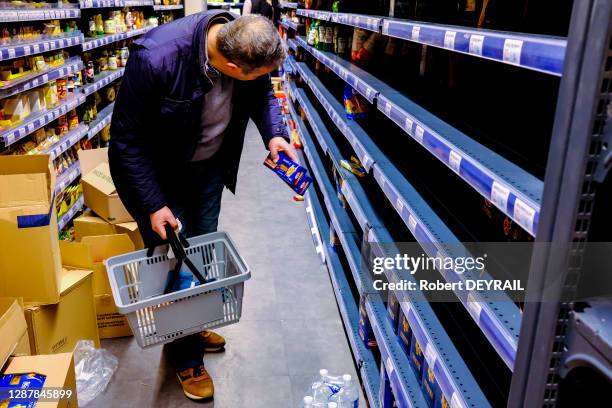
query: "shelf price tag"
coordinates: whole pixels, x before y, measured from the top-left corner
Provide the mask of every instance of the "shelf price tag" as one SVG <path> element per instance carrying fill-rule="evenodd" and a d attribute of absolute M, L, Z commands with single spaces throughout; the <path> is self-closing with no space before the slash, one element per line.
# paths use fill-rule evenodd
<path fill-rule="evenodd" d="M 467 297 L 467 305 L 468 311 L 478 319 L 479 319 L 482 308 L 480 304 L 476 300 L 473 294 L 469 293 Z"/>
<path fill-rule="evenodd" d="M 411 118 L 407 117 L 406 116 L 404 123 L 404 128 L 407 133 L 411 135 L 412 135 L 412 129 L 414 122 Z"/>
<path fill-rule="evenodd" d="M 450 408 L 465 408 L 464 404 L 461 401 L 457 393 L 453 393 L 450 403 Z"/>
<path fill-rule="evenodd" d="M 454 49 L 455 47 L 456 32 L 454 31 L 449 30 L 445 32 L 444 43 L 444 47 L 448 49 Z"/>
<path fill-rule="evenodd" d="M 533 223 L 535 216 L 535 210 L 521 200 L 517 198 L 514 203 L 514 220 L 520 225 L 528 231 L 531 232 L 533 228 Z"/>
<path fill-rule="evenodd" d="M 412 40 L 415 41 L 419 41 L 420 34 L 421 28 L 420 26 L 413 26 L 412 31 Z"/>
<path fill-rule="evenodd" d="M 480 35 L 473 35 L 470 37 L 469 48 L 469 53 L 482 56 L 483 52 L 484 36 Z"/>
<path fill-rule="evenodd" d="M 401 215 L 402 212 L 404 207 L 404 204 L 400 197 L 399 196 L 396 200 L 396 206 L 397 212 Z"/>
<path fill-rule="evenodd" d="M 433 347 L 432 343 L 428 342 L 426 347 L 425 350 L 424 356 L 431 370 L 433 371 L 436 360 L 436 353 Z"/>
<path fill-rule="evenodd" d="M 421 144 L 423 144 L 424 130 L 424 128 L 419 125 L 416 126 L 415 136 L 416 140 Z"/>
<path fill-rule="evenodd" d="M 503 55 L 503 61 L 513 64 L 519 65 L 521 61 L 521 56 L 523 44 L 523 40 L 511 39 L 506 39 L 504 44 Z"/>
<path fill-rule="evenodd" d="M 392 107 L 390 103 L 388 102 L 385 103 L 384 112 L 385 114 L 390 117 Z"/>
<path fill-rule="evenodd" d="M 15 50 L 14 48 L 10 48 L 7 50 L 8 54 L 8 58 L 15 58 L 16 54 Z"/>
<path fill-rule="evenodd" d="M 460 167 L 462 158 L 461 157 L 458 153 L 452 150 L 450 150 L 449 159 L 449 164 L 450 166 L 455 172 L 460 173 Z"/>
<path fill-rule="evenodd" d="M 389 20 L 385 20 L 387 19 L 383 20 L 383 26 L 382 31 L 383 29 L 383 34 L 388 34 L 389 32 Z"/>
<path fill-rule="evenodd" d="M 506 211 L 510 190 L 496 181 L 494 181 L 492 185 L 491 194 L 491 202 L 504 211 Z"/>
<path fill-rule="evenodd" d="M 417 225 L 417 221 L 415 217 L 411 214 L 410 214 L 408 218 L 408 226 L 410 230 L 413 234 L 415 233 Z"/>

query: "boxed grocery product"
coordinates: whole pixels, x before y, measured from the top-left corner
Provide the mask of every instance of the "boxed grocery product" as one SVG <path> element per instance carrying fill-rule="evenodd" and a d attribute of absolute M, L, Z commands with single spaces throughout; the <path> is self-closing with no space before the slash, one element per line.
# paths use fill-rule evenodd
<path fill-rule="evenodd" d="M 410 365 L 413 369 L 418 380 L 421 384 L 422 376 L 422 371 L 424 358 L 422 350 L 420 345 L 414 336 L 411 337 L 410 358 Z"/>
<path fill-rule="evenodd" d="M 269 168 L 274 172 L 288 185 L 298 194 L 303 195 L 306 191 L 312 182 L 312 180 L 308 173 L 307 169 L 301 166 L 297 163 L 293 161 L 287 156 L 280 151 L 277 162 L 273 161 L 270 155 L 264 160 L 264 165 Z"/>
<path fill-rule="evenodd" d="M 393 330 L 397 333 L 398 331 L 398 320 L 400 305 L 398 300 L 393 291 L 389 291 L 388 295 L 387 304 L 387 309 Z"/>
<path fill-rule="evenodd" d="M 22 297 L 25 302 L 43 304 L 57 303 L 59 299 L 62 270 L 59 251 L 57 217 L 53 199 L 53 187 L 55 183 L 55 174 L 51 168 L 49 155 L 31 155 L 29 156 L 0 156 L 0 235 L 2 239 L 0 252 L 0 296 L 9 297 Z"/>
<path fill-rule="evenodd" d="M 111 224 L 91 212 L 86 212 L 74 220 L 75 239 L 80 242 L 83 237 L 90 236 L 121 234 L 127 234 L 132 241 L 136 250 L 144 249 L 144 244 L 136 222 L 129 222 L 117 224 Z"/>
<path fill-rule="evenodd" d="M 433 370 L 433 366 L 429 363 L 434 361 L 432 361 L 425 358 L 423 361 L 423 366 L 422 370 L 423 374 L 421 387 L 426 401 L 428 403 L 429 407 L 434 408 L 435 402 L 440 400 L 440 394 L 441 392 Z"/>
<path fill-rule="evenodd" d="M 408 357 L 410 354 L 410 350 L 412 335 L 412 333 L 409 322 L 402 309 L 400 307 L 399 311 L 398 326 L 397 330 L 398 332 L 398 336 L 400 340 L 400 344 L 402 348 Z"/>
<path fill-rule="evenodd" d="M 23 341 L 28 342 L 27 325 L 21 304 L 17 298 L 0 298 L 0 368 L 4 364 L 11 355 L 23 353 Z M 29 353 L 29 349 L 26 351 Z"/>
<path fill-rule="evenodd" d="M 115 224 L 129 222 L 133 221 L 131 215 L 127 212 L 118 195 L 112 179 L 108 162 L 108 149 L 104 149 L 79 150 L 78 154 L 81 167 L 83 191 L 86 206 L 90 208 L 99 216 L 111 224 Z"/>
<path fill-rule="evenodd" d="M 377 342 L 374 335 L 367 313 L 365 305 L 365 299 L 366 299 L 363 295 L 360 299 L 359 310 L 359 316 L 360 314 L 359 323 L 359 332 L 360 336 L 366 347 L 377 347 Z"/>
<path fill-rule="evenodd" d="M 381 364 L 381 377 L 379 395 L 380 408 L 391 408 L 395 407 L 395 398 L 391 388 L 390 380 L 385 369 L 384 364 Z"/>
<path fill-rule="evenodd" d="M 96 321 L 96 317 L 92 287 L 92 270 L 64 269 L 62 280 L 62 289 L 59 303 L 51 305 L 26 306 L 25 311 L 32 354 L 54 354 L 73 350 L 78 340 L 91 339 L 99 348 L 99 340 Z"/>
<path fill-rule="evenodd" d="M 54 392 L 58 398 L 38 402 L 34 401 L 36 408 L 63 408 L 78 407 L 75 373 L 72 353 L 64 353 L 60 354 L 12 357 L 8 362 L 6 367 L 2 373 L 0 378 L 10 383 L 29 381 L 31 388 L 48 389 L 52 397 Z M 34 404 L 26 405 L 25 402 L 22 406 L 33 406 Z"/>
<path fill-rule="evenodd" d="M 28 117 L 31 113 L 30 102 L 27 94 L 21 94 L 6 98 L 2 102 L 3 110 L 5 118 L 10 118 L 12 123 L 17 123 L 23 120 Z"/>
<path fill-rule="evenodd" d="M 116 234 L 112 235 L 86 236 L 82 238 L 80 243 L 74 242 L 61 242 L 60 245 L 63 263 L 72 267 L 89 269 L 93 270 L 93 293 L 95 300 L 97 320 L 100 338 L 108 338 L 132 335 L 127 320 L 123 315 L 118 314 L 115 307 L 104 261 L 110 257 L 133 251 L 135 246 L 126 234 Z"/>

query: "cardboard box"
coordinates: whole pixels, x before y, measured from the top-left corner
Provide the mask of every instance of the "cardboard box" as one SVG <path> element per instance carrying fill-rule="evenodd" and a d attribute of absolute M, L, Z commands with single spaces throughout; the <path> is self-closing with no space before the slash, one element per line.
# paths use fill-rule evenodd
<path fill-rule="evenodd" d="M 132 332 L 125 316 L 118 313 L 113 296 L 109 294 L 105 295 L 95 295 L 95 301 L 97 320 L 98 332 L 101 339 L 120 337 L 132 336 Z"/>
<path fill-rule="evenodd" d="M 77 241 L 81 241 L 83 237 L 90 236 L 121 234 L 127 234 L 132 241 L 136 250 L 144 249 L 144 244 L 136 222 L 129 222 L 112 225 L 101 218 L 90 212 L 87 212 L 75 219 L 74 222 L 75 237 Z"/>
<path fill-rule="evenodd" d="M 29 155 L 27 156 L 0 156 L 0 236 L 2 240 L 0 247 L 0 297 L 22 297 L 25 302 L 44 304 L 58 303 L 59 299 L 62 269 L 60 258 L 56 210 L 52 199 L 55 182 L 55 173 L 51 169 L 49 155 Z"/>
<path fill-rule="evenodd" d="M 26 305 L 25 312 L 28 328 L 31 350 L 32 354 L 52 354 L 72 351 L 79 340 L 92 339 L 98 348 L 99 344 L 92 284 L 92 270 L 65 269 L 62 281 L 62 289 L 59 303 L 54 305 L 30 306 Z"/>
<path fill-rule="evenodd" d="M 37 373 L 46 376 L 43 389 L 49 388 L 60 390 L 65 390 L 66 394 L 70 393 L 70 397 L 63 398 L 57 401 L 40 401 L 36 403 L 36 408 L 77 408 L 78 406 L 74 365 L 72 353 L 64 353 L 62 354 L 12 357 L 2 374 Z"/>
<path fill-rule="evenodd" d="M 80 243 L 61 242 L 60 245 L 63 263 L 72 267 L 89 269 L 93 270 L 93 294 L 95 298 L 95 303 L 98 329 L 100 338 L 108 338 L 130 336 L 131 332 L 127 320 L 124 316 L 117 313 L 112 294 L 104 261 L 110 257 L 133 251 L 135 246 L 126 234 L 116 234 L 113 235 L 89 236 L 83 237 Z"/>
<path fill-rule="evenodd" d="M 134 221 L 123 205 L 116 191 L 111 175 L 108 162 L 108 149 L 79 150 L 78 154 L 80 163 L 82 176 L 81 181 L 83 190 L 85 205 L 90 208 L 99 216 L 111 224 L 130 222 Z"/>
<path fill-rule="evenodd" d="M 137 224 L 136 222 L 129 222 L 125 223 L 115 224 L 117 234 L 127 234 L 130 238 L 134 246 L 135 250 L 140 250 L 145 248 L 144 243 Z"/>
<path fill-rule="evenodd" d="M 115 227 L 101 218 L 90 212 L 86 212 L 73 220 L 75 235 L 75 239 L 80 242 L 82 238 L 88 236 L 111 235 L 116 233 Z"/>
<path fill-rule="evenodd" d="M 0 298 L 0 367 L 2 367 L 10 355 L 21 352 L 20 348 L 23 348 L 23 337 L 27 338 L 27 325 L 22 307 L 18 299 L 14 298 Z"/>
<path fill-rule="evenodd" d="M 112 293 L 108 279 L 106 268 L 103 262 L 110 257 L 134 251 L 134 246 L 129 237 L 125 234 L 113 234 L 115 235 L 92 236 L 83 237 L 80 243 L 60 241 L 60 249 L 62 257 L 62 263 L 67 266 L 74 268 L 88 269 L 93 270 L 93 295 L 99 295 L 110 294 Z"/>

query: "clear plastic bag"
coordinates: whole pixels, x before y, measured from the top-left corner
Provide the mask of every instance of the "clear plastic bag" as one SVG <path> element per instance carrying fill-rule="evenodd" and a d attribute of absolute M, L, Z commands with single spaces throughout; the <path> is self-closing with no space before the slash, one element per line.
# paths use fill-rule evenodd
<path fill-rule="evenodd" d="M 77 387 L 78 402 L 79 406 L 84 407 L 102 393 L 110 381 L 118 365 L 118 361 L 116 357 L 106 349 L 95 349 L 93 341 L 89 340 L 82 340 L 77 343 L 74 352 L 74 358 Z"/>

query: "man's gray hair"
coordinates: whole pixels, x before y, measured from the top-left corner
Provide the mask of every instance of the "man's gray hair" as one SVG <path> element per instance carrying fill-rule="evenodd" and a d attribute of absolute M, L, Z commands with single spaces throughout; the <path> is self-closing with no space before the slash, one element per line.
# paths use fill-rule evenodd
<path fill-rule="evenodd" d="M 282 63 L 286 55 L 279 34 L 271 21 L 264 17 L 256 15 L 246 15 L 224 24 L 217 34 L 217 48 L 223 56 L 240 67 L 247 74 L 261 67 L 278 66 Z"/>

